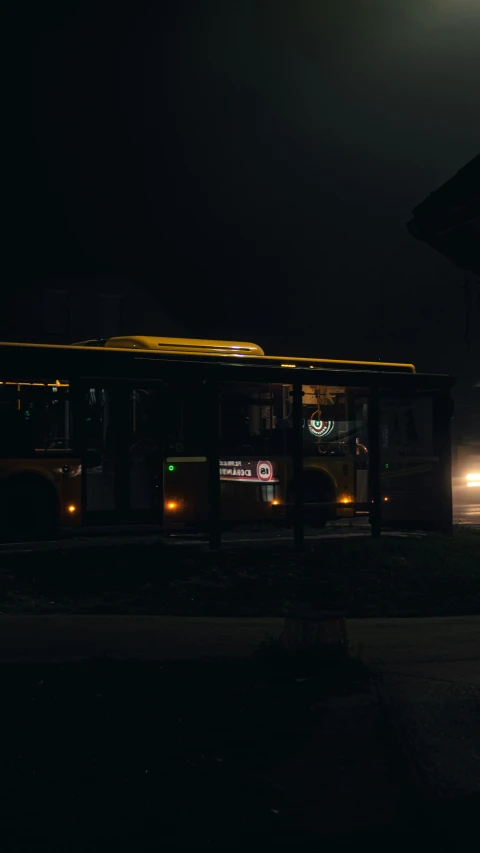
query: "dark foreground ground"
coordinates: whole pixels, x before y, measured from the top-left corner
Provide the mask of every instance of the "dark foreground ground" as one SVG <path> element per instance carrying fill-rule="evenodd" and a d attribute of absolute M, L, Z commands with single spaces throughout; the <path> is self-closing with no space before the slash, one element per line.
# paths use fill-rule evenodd
<path fill-rule="evenodd" d="M 256 849 L 405 850 L 463 850 L 477 831 L 479 797 L 463 797 L 440 804 L 429 803 L 415 787 L 407 756 L 384 706 L 377 699 L 371 674 L 360 662 L 334 658 L 287 659 L 275 645 L 260 652 L 254 660 L 152 664 L 101 662 L 83 664 L 2 666 L 2 774 L 5 785 L 2 800 L 2 849 L 11 850 L 231 850 Z"/>
<path fill-rule="evenodd" d="M 255 542 L 236 547 L 226 545 L 219 553 L 198 545 L 173 545 L 147 539 L 93 547 L 87 549 L 62 548 L 46 553 L 29 549 L 0 555 L 0 613 L 87 613 L 116 613 L 230 616 L 273 616 L 285 614 L 299 607 L 343 610 L 348 616 L 420 616 L 480 614 L 480 530 L 462 528 L 449 538 L 436 535 L 408 538 L 381 537 L 378 541 L 368 537 L 306 541 L 303 551 L 297 553 L 289 543 Z"/>
<path fill-rule="evenodd" d="M 348 765 L 361 761 L 366 786 L 371 778 L 381 797 L 369 740 L 377 743 L 380 760 L 388 766 L 389 756 L 383 756 L 381 723 L 370 721 L 370 710 L 344 716 L 348 723 L 341 732 L 328 709 L 328 702 L 369 695 L 369 674 L 357 661 L 289 663 L 277 652 L 268 651 L 247 662 L 228 661 L 164 664 L 87 663 L 83 665 L 2 667 L 3 732 L 2 770 L 8 783 L 4 794 L 2 837 L 15 849 L 107 849 L 126 843 L 133 849 L 175 847 L 191 849 L 240 849 L 246 844 L 291 844 L 331 834 L 369 826 L 371 816 L 362 814 L 362 795 L 357 801 L 348 779 Z M 385 799 L 391 817 L 395 817 L 397 790 Z M 362 739 L 366 723 L 369 736 Z"/>
<path fill-rule="evenodd" d="M 428 796 L 412 770 L 415 739 L 399 735 L 393 716 L 402 712 L 413 689 L 409 681 L 394 713 L 381 700 L 383 687 L 361 661 L 337 657 L 289 658 L 273 643 L 251 659 L 160 663 L 101 660 L 59 664 L 5 664 L 0 667 L 2 737 L 1 770 L 3 784 L 1 850 L 83 850 L 254 849 L 406 850 L 466 850 L 477 835 L 480 795 Z M 2 555 L 0 586 L 2 613 L 169 613 L 221 615 L 276 615 L 304 606 L 370 616 L 480 613 L 480 535 L 466 530 L 450 538 L 336 540 L 307 544 L 301 553 L 269 543 L 212 553 L 198 547 L 140 544 L 40 555 L 34 551 Z M 438 706 L 422 693 L 414 709 L 428 735 Z M 457 701 L 444 710 L 462 723 Z M 426 747 L 435 749 L 436 737 L 431 736 Z M 419 664 L 415 679 L 424 678 Z"/>

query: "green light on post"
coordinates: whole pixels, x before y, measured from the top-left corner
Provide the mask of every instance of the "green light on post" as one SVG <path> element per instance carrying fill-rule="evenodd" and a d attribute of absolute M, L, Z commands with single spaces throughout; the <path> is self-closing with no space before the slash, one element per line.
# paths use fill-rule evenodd
<path fill-rule="evenodd" d="M 389 463 L 385 463 L 384 465 L 385 469 L 388 469 L 389 467 Z"/>
<path fill-rule="evenodd" d="M 171 472 L 173 472 L 175 470 L 175 466 L 171 464 L 168 467 L 168 471 Z"/>

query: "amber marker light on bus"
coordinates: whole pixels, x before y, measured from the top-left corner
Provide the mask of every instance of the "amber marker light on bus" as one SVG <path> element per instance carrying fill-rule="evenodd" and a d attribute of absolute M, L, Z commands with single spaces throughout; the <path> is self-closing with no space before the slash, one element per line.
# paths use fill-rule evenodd
<path fill-rule="evenodd" d="M 76 511 L 76 506 L 72 504 L 70 505 L 68 505 L 67 510 L 69 514 L 74 514 Z"/>
<path fill-rule="evenodd" d="M 280 505 L 280 501 L 278 499 L 274 499 L 272 502 L 272 506 L 278 506 Z"/>
<path fill-rule="evenodd" d="M 178 507 L 178 503 L 175 501 L 168 501 L 166 505 L 166 508 L 171 511 L 175 511 Z"/>
<path fill-rule="evenodd" d="M 343 504 L 349 504 L 353 502 L 353 498 L 352 497 L 348 495 L 343 495 L 345 496 L 341 497 L 340 502 Z"/>

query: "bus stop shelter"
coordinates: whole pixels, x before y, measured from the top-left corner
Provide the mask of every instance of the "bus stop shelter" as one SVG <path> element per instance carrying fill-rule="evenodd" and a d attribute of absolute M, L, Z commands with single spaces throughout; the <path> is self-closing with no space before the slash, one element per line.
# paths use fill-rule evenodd
<path fill-rule="evenodd" d="M 195 358 L 179 355 L 165 357 L 157 352 L 47 346 L 2 344 L 0 350 L 0 370 L 10 386 L 44 384 L 66 389 L 73 430 L 68 451 L 79 458 L 82 474 L 82 523 L 88 523 L 89 423 L 92 413 L 92 391 L 99 388 L 111 395 L 109 408 L 114 412 L 113 475 L 109 523 L 129 524 L 146 516 L 143 509 L 132 505 L 132 474 L 134 468 L 131 456 L 132 402 L 147 391 L 157 396 L 157 415 L 148 438 L 156 442 L 157 479 L 155 505 L 148 510 L 160 528 L 165 529 L 164 483 L 162 469 L 167 456 L 165 426 L 176 406 L 183 406 L 182 421 L 189 427 L 194 445 L 180 444 L 176 452 L 186 463 L 193 458 L 202 460 L 205 484 L 206 529 L 212 549 L 221 546 L 222 530 L 228 521 L 219 461 L 225 457 L 225 431 L 221 417 L 226 387 L 271 389 L 276 386 L 289 394 L 288 441 L 283 452 L 292 473 L 292 487 L 286 494 L 295 545 L 301 547 L 304 537 L 306 511 L 317 504 L 305 487 L 309 462 L 305 450 L 305 408 L 303 402 L 309 387 L 343 388 L 344 405 L 361 406 L 363 426 L 368 447 L 367 488 L 361 499 L 356 491 L 347 509 L 369 513 L 372 536 L 379 537 L 383 528 L 406 526 L 448 533 L 452 531 L 452 503 L 450 427 L 452 414 L 451 389 L 454 383 L 451 377 L 416 373 L 406 365 L 372 365 L 366 368 L 354 363 L 309 365 L 301 361 L 283 364 L 271 357 L 239 360 Z M 48 445 L 38 449 L 46 459 L 50 451 Z M 330 498 L 330 510 L 343 508 Z M 263 451 L 257 451 L 256 459 L 265 459 Z"/>

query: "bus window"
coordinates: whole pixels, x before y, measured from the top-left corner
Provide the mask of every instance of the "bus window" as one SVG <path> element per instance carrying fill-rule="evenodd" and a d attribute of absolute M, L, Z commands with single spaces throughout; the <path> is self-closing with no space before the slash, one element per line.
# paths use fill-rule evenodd
<path fill-rule="evenodd" d="M 348 455 L 355 455 L 355 440 L 363 424 L 363 418 L 359 405 L 351 397 L 349 390 L 343 387 L 325 386 L 303 386 L 303 435 L 304 455 L 310 457 L 342 457 Z"/>
<path fill-rule="evenodd" d="M 382 396 L 380 412 L 381 489 L 382 495 L 382 514 L 387 524 L 401 524 L 435 528 L 441 515 L 442 509 L 439 502 L 442 494 L 438 487 L 439 479 L 439 460 L 434 447 L 434 426 L 432 397 L 427 395 L 412 397 L 397 397 L 393 396 Z"/>
<path fill-rule="evenodd" d="M 114 510 L 114 434 L 109 395 L 106 389 L 98 386 L 87 389 L 85 403 L 87 460 L 86 469 L 86 501 L 87 511 L 92 512 Z"/>
<path fill-rule="evenodd" d="M 26 456 L 71 451 L 71 416 L 69 398 L 69 387 L 67 382 L 57 380 L 52 382 L 38 383 L 24 383 L 4 382 L 0 383 L 0 453 L 5 456 Z"/>
<path fill-rule="evenodd" d="M 267 454 L 286 454 L 289 442 L 287 437 L 291 430 L 292 423 L 291 410 L 291 386 L 276 384 L 253 385 L 234 383 L 222 386 L 220 405 L 220 433 L 222 454 L 239 454 L 256 456 Z"/>
<path fill-rule="evenodd" d="M 400 456 L 431 456 L 433 452 L 433 433 L 432 402 L 430 398 L 421 396 L 414 398 L 386 399 L 382 400 L 380 433 L 382 450 L 388 454 Z"/>

